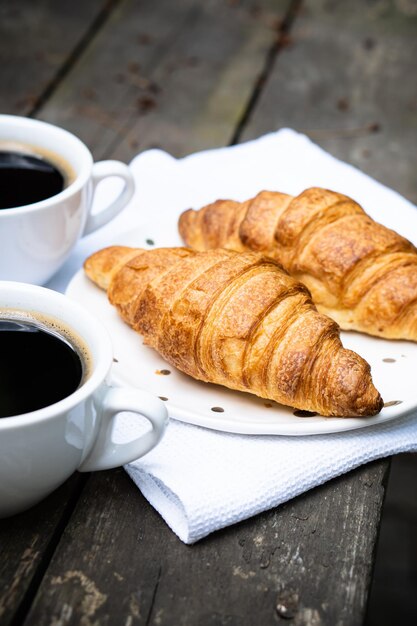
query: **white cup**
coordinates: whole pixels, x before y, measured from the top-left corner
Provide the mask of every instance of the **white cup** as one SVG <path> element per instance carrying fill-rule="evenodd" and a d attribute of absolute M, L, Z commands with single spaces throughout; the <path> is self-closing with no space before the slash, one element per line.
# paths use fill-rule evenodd
<path fill-rule="evenodd" d="M 144 455 L 159 442 L 167 423 L 167 411 L 162 401 L 147 392 L 127 387 L 112 387 L 109 383 L 109 374 L 113 359 L 111 342 L 107 332 L 96 319 L 70 298 L 59 293 L 42 287 L 0 280 L 0 319 L 9 316 L 12 311 L 26 312 L 32 316 L 47 320 L 52 319 L 59 327 L 67 329 L 77 345 L 82 346 L 87 352 L 88 368 L 81 384 L 73 393 L 61 400 L 44 408 L 16 416 L 0 418 L 0 518 L 25 510 L 45 497 L 61 484 L 76 470 L 83 472 L 107 469 L 128 463 Z M 112 441 L 112 430 L 117 413 L 124 411 L 134 412 L 141 423 L 137 436 L 131 441 L 120 443 Z M 144 433 L 144 416 L 151 426 Z"/>
<path fill-rule="evenodd" d="M 109 160 L 94 163 L 91 153 L 82 141 L 64 129 L 33 119 L 8 115 L 0 115 L 0 145 L 15 144 L 24 144 L 43 154 L 53 154 L 68 167 L 72 175 L 68 185 L 59 193 L 44 200 L 23 206 L 0 210 L 0 280 L 11 280 L 43 285 L 62 266 L 80 237 L 90 233 L 108 222 L 124 208 L 134 193 L 134 179 L 127 165 L 119 161 Z M 123 179 L 124 186 L 119 196 L 95 214 L 91 213 L 95 189 L 99 182 L 112 175 Z"/>

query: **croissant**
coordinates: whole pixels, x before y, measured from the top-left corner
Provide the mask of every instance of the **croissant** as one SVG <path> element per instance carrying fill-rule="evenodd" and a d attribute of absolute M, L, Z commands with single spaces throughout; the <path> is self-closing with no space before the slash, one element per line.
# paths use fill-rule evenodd
<path fill-rule="evenodd" d="M 182 214 L 179 221 L 179 231 L 186 244 L 199 251 L 219 247 L 241 251 L 252 250 L 267 254 L 276 260 L 294 277 L 307 286 L 319 311 L 330 316 L 344 329 L 361 331 L 376 336 L 417 341 L 417 249 L 403 237 L 372 220 L 356 202 L 342 194 L 319 188 L 310 188 L 295 197 L 283 193 L 263 191 L 253 198 L 243 203 L 227 200 L 220 200 L 197 211 L 189 210 Z"/>
<path fill-rule="evenodd" d="M 255 252 L 238 253 L 219 249 L 200 253 L 184 248 L 155 249 L 147 251 L 120 246 L 113 246 L 96 252 L 85 261 L 84 268 L 89 278 L 107 292 L 108 298 L 128 324 L 143 335 L 146 344 L 154 348 L 172 365 L 194 378 L 250 393 L 298 408 L 330 416 L 374 415 L 382 409 L 382 399 L 372 383 L 369 364 L 356 353 L 343 348 L 336 323 L 316 310 L 306 287 L 292 278 L 273 260 Z"/>

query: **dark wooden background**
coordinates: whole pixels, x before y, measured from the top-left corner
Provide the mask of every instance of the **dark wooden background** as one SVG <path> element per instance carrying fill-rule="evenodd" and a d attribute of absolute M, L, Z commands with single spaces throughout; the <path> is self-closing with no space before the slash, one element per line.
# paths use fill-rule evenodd
<path fill-rule="evenodd" d="M 179 156 L 204 148 L 231 145 L 286 125 L 302 131 L 334 155 L 353 164 L 417 203 L 416 149 L 417 129 L 417 8 L 415 0 L 101 0 L 1 0 L 0 5 L 0 112 L 31 116 L 61 125 L 87 142 L 96 159 L 112 157 L 128 161 L 140 151 L 157 146 Z M 74 476 L 52 496 L 29 512 L 0 522 L 0 625 L 54 625 L 242 625 L 273 624 L 357 626 L 365 619 L 382 506 L 387 488 L 389 462 L 382 461 L 370 464 L 263 515 L 217 533 L 191 547 L 184 546 L 146 502 L 122 470 Z M 406 455 L 393 460 L 367 625 L 399 624 L 416 624 L 417 549 L 416 456 Z"/>

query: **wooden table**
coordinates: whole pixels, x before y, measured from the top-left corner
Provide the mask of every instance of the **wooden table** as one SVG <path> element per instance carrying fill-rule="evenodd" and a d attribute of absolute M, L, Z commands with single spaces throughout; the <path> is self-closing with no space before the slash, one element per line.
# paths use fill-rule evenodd
<path fill-rule="evenodd" d="M 158 0 L 45 0 L 41 2 L 3 0 L 0 6 L 0 112 L 34 116 L 62 126 L 76 133 L 90 146 L 96 159 L 114 157 L 127 161 L 140 151 L 157 146 L 179 156 L 201 149 L 237 143 L 284 126 L 300 129 L 336 156 L 348 161 L 417 202 L 416 158 L 417 88 L 415 77 L 417 18 L 413 2 L 343 0 Z M 183 545 L 144 499 L 122 469 L 73 477 L 49 498 L 29 512 L 0 522 L 0 625 L 193 625 L 234 626 L 278 624 L 358 626 L 364 619 L 389 464 L 386 460 L 369 464 L 262 515 L 216 533 L 192 547 Z"/>

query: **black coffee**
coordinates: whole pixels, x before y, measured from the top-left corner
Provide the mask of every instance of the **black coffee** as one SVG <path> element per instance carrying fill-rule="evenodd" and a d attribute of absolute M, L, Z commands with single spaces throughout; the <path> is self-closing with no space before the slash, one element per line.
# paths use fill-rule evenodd
<path fill-rule="evenodd" d="M 62 191 L 65 185 L 65 175 L 54 164 L 43 158 L 34 155 L 16 151 L 0 150 L 0 209 L 10 208 L 27 205 L 44 200 L 57 194 Z"/>
<path fill-rule="evenodd" d="M 67 339 L 35 322 L 16 319 L 0 319 L 0 418 L 23 414 L 51 405 L 68 396 L 78 388 L 83 377 L 83 363 L 78 353 Z"/>

